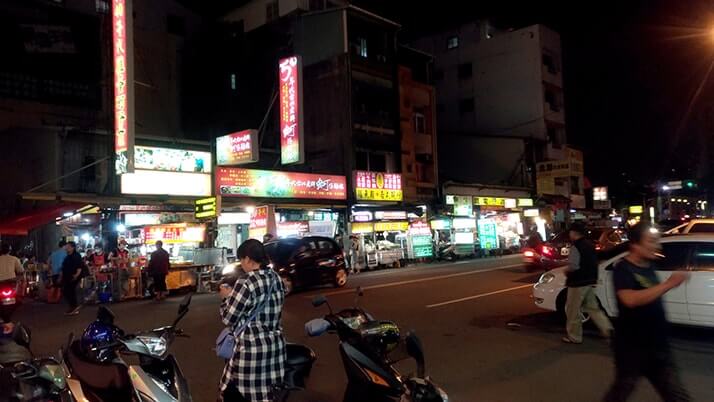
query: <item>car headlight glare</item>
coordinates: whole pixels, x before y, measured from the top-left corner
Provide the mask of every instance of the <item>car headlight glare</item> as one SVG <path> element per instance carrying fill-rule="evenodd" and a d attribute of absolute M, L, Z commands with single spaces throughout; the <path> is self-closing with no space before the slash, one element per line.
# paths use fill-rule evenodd
<path fill-rule="evenodd" d="M 221 274 L 224 276 L 231 275 L 235 274 L 237 268 L 237 264 L 235 263 L 230 263 L 232 264 L 227 264 L 227 265 L 223 267 Z"/>

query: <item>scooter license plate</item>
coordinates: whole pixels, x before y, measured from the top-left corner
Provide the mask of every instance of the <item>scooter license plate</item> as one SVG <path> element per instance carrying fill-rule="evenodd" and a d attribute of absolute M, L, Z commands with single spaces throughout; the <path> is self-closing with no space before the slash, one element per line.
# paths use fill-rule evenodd
<path fill-rule="evenodd" d="M 9 298 L 5 299 L 2 299 L 1 304 L 4 305 L 11 305 L 16 303 L 16 299 L 14 298 Z"/>
<path fill-rule="evenodd" d="M 565 247 L 561 249 L 561 255 L 564 256 L 568 256 L 569 254 L 569 250 L 570 252 L 569 248 Z"/>

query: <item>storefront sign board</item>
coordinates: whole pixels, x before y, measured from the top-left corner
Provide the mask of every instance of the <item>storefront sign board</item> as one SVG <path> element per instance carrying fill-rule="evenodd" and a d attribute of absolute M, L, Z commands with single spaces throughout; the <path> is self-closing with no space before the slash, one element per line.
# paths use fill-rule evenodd
<path fill-rule="evenodd" d="M 490 219 L 479 219 L 478 222 L 478 234 L 481 248 L 485 250 L 499 249 L 499 241 L 497 231 L 497 227 L 496 222 Z"/>
<path fill-rule="evenodd" d="M 134 169 L 134 142 L 135 138 L 134 117 L 134 89 L 133 42 L 133 9 L 132 0 L 112 0 L 112 42 L 113 46 L 114 126 L 115 173 L 119 175 L 126 173 L 132 173 Z"/>
<path fill-rule="evenodd" d="M 384 201 L 403 201 L 402 179 L 400 174 L 378 172 L 360 171 L 355 171 L 355 182 L 356 200 Z"/>
<path fill-rule="evenodd" d="M 384 232 L 407 231 L 409 227 L 409 223 L 405 221 L 403 222 L 393 222 L 391 221 L 387 222 L 374 222 L 374 232 Z"/>
<path fill-rule="evenodd" d="M 217 193 L 224 197 L 253 197 L 276 198 L 321 199 L 340 200 L 346 199 L 346 180 L 344 176 L 261 170 L 237 168 L 224 168 L 217 168 L 216 175 Z"/>
<path fill-rule="evenodd" d="M 259 158 L 258 130 L 244 130 L 216 138 L 216 153 L 217 165 L 221 166 L 236 165 L 258 162 Z"/>
<path fill-rule="evenodd" d="M 282 164 L 295 164 L 304 163 L 304 143 L 302 83 L 302 62 L 300 56 L 292 56 L 279 60 L 279 87 L 280 119 L 281 147 L 281 160 Z"/>

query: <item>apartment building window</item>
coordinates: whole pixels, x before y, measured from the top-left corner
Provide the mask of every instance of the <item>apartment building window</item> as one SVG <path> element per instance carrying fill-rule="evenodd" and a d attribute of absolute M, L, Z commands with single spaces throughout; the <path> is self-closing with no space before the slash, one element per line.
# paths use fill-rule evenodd
<path fill-rule="evenodd" d="M 230 75 L 230 84 L 231 90 L 235 91 L 237 87 L 236 79 L 236 75 L 237 74 L 233 73 L 231 74 Z"/>
<path fill-rule="evenodd" d="M 367 58 L 368 56 L 367 42 L 366 38 L 358 37 L 357 40 L 357 53 L 360 57 Z"/>
<path fill-rule="evenodd" d="M 463 80 L 472 78 L 473 74 L 473 70 L 472 63 L 464 63 L 458 65 L 458 78 Z"/>
<path fill-rule="evenodd" d="M 547 140 L 554 148 L 559 149 L 563 146 L 563 140 L 562 129 L 555 127 L 549 126 L 551 127 L 547 127 Z"/>
<path fill-rule="evenodd" d="M 463 115 L 467 113 L 474 112 L 475 105 L 474 102 L 474 98 L 466 98 L 459 101 L 459 111 L 461 115 Z"/>
<path fill-rule="evenodd" d="M 379 172 L 389 172 L 393 171 L 393 165 L 394 159 L 392 153 L 386 152 L 379 152 L 364 150 L 358 150 L 356 153 L 355 166 L 357 170 L 363 170 Z"/>
<path fill-rule="evenodd" d="M 545 53 L 542 56 L 542 62 L 545 67 L 546 67 L 548 72 L 552 74 L 557 74 L 558 72 L 557 63 L 556 65 L 555 59 L 552 55 Z"/>
<path fill-rule="evenodd" d="M 546 103 L 548 103 L 549 107 L 551 111 L 556 112 L 560 111 L 560 103 L 559 98 L 555 91 L 552 89 L 546 89 L 544 98 Z"/>
<path fill-rule="evenodd" d="M 180 36 L 185 36 L 186 31 L 184 18 L 176 15 L 168 14 L 167 17 L 167 33 Z"/>
<path fill-rule="evenodd" d="M 266 4 L 266 21 L 269 22 L 275 20 L 279 18 L 279 2 L 276 0 L 277 1 L 273 1 Z"/>
<path fill-rule="evenodd" d="M 108 14 L 110 13 L 110 9 L 109 2 L 108 0 L 95 0 L 95 9 L 97 13 L 104 14 Z"/>
<path fill-rule="evenodd" d="M 421 113 L 416 112 L 418 113 L 414 113 L 414 130 L 416 134 L 425 134 L 426 132 L 425 121 L 425 116 Z"/>
<path fill-rule="evenodd" d="M 459 40 L 458 36 L 452 36 L 447 39 L 447 49 L 453 49 L 458 48 L 459 44 Z"/>

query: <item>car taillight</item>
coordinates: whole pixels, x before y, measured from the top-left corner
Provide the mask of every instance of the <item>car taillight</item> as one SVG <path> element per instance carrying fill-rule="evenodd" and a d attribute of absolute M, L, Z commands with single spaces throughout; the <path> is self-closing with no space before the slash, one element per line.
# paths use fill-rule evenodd
<path fill-rule="evenodd" d="M 542 249 L 542 253 L 547 256 L 551 256 L 554 255 L 554 249 L 551 247 L 547 246 L 543 246 Z"/>
<path fill-rule="evenodd" d="M 534 257 L 535 255 L 534 251 L 528 250 L 524 252 L 524 256 L 527 257 Z"/>
<path fill-rule="evenodd" d="M 600 244 L 596 244 L 595 246 L 595 250 L 598 251 L 602 250 L 602 246 Z"/>
<path fill-rule="evenodd" d="M 15 296 L 15 290 L 13 289 L 7 288 L 9 289 L 4 289 L 0 290 L 0 296 L 4 298 L 11 298 Z"/>

